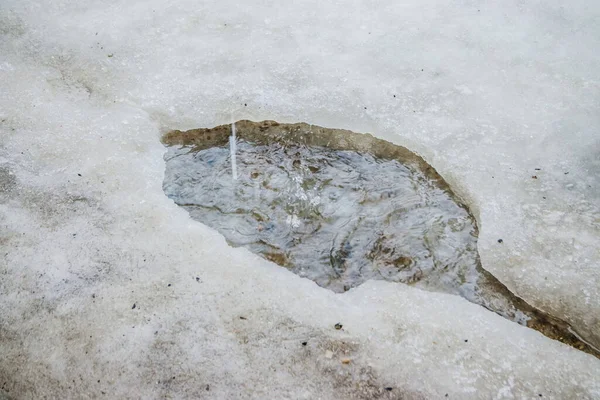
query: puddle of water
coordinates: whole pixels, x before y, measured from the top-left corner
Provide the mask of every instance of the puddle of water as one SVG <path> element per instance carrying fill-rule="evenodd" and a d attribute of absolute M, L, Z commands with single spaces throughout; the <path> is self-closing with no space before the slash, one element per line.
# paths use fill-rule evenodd
<path fill-rule="evenodd" d="M 589 352 L 594 351 L 570 333 L 566 324 L 534 309 L 516 297 L 481 267 L 477 250 L 477 224 L 467 207 L 460 202 L 440 176 L 418 156 L 404 148 L 372 137 L 347 131 L 326 129 L 305 124 L 284 125 L 271 121 L 260 122 L 240 121 L 235 124 L 237 136 L 234 143 L 231 126 L 168 133 L 162 140 L 168 147 L 164 188 L 166 195 L 188 211 L 191 217 L 219 231 L 232 246 L 243 246 L 273 262 L 336 292 L 343 292 L 370 279 L 380 279 L 409 284 L 429 290 L 456 294 L 514 321 L 534 328 L 549 336 Z"/>

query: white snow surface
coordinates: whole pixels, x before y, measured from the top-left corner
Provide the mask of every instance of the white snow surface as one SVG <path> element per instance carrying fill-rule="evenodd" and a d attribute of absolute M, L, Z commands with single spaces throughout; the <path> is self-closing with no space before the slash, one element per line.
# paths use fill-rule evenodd
<path fill-rule="evenodd" d="M 372 134 L 413 149 L 433 165 L 471 207 L 480 225 L 479 250 L 484 268 L 533 305 L 568 321 L 588 341 L 600 346 L 600 2 L 594 0 L 485 2 L 464 0 L 301 1 L 55 1 L 2 0 L 0 8 L 0 391 L 15 398 L 134 398 L 295 399 L 446 398 L 463 399 L 600 398 L 600 360 L 502 318 L 461 298 L 386 282 L 369 282 L 344 294 L 334 294 L 243 249 L 231 249 L 220 234 L 193 220 L 162 193 L 165 164 L 160 137 L 166 130 L 210 127 L 242 119 L 302 122 Z"/>

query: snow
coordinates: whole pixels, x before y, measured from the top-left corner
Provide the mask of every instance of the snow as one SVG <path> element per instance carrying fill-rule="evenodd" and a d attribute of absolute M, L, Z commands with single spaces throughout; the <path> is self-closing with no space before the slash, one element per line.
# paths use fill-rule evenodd
<path fill-rule="evenodd" d="M 307 123 L 371 133 L 418 152 L 435 167 L 471 207 L 480 224 L 479 250 L 483 266 L 529 303 L 568 321 L 586 340 L 600 346 L 600 176 L 600 113 L 600 3 L 590 1 L 527 3 L 511 0 L 494 5 L 467 1 L 240 2 L 222 1 L 127 2 L 122 0 L 65 2 L 4 0 L 0 6 L 0 246 L 0 388 L 16 398 L 65 397 L 150 398 L 444 398 L 580 398 L 600 398 L 600 361 L 456 297 L 385 282 L 369 282 L 340 296 L 241 249 L 231 249 L 217 232 L 197 223 L 165 196 L 161 188 L 165 167 L 160 137 L 166 130 L 216 126 L 243 118 Z"/>

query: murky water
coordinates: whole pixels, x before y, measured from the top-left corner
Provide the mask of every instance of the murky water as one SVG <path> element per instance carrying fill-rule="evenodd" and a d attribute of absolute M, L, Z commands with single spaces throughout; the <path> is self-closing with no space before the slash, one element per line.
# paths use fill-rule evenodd
<path fill-rule="evenodd" d="M 551 336 L 565 337 L 564 332 L 548 332 L 560 325 L 514 296 L 492 276 L 481 268 L 477 251 L 477 226 L 473 217 L 436 172 L 419 157 L 405 149 L 366 135 L 314 127 L 305 124 L 281 125 L 273 122 L 255 123 L 240 120 L 237 125 L 236 159 L 234 172 L 228 139 L 231 129 L 225 125 L 211 130 L 175 131 L 165 136 L 164 143 L 170 146 L 166 157 L 165 193 L 190 213 L 191 217 L 221 232 L 231 245 L 244 247 L 330 290 L 341 293 L 372 278 L 410 284 L 429 290 L 456 294 L 521 324 L 533 326 Z"/>
<path fill-rule="evenodd" d="M 472 297 L 477 283 L 476 229 L 471 216 L 444 191 L 438 188 L 417 170 L 398 161 L 382 159 L 352 151 L 333 151 L 326 148 L 281 144 L 257 145 L 241 140 L 237 144 L 238 180 L 233 180 L 229 148 L 224 146 L 193 152 L 186 148 L 171 148 L 167 157 L 167 176 L 164 187 L 165 193 L 177 203 L 187 209 L 192 217 L 222 232 L 233 246 L 243 246 L 329 289 L 340 292 L 359 285 L 369 279 L 381 279 L 432 286 L 440 290 Z"/>

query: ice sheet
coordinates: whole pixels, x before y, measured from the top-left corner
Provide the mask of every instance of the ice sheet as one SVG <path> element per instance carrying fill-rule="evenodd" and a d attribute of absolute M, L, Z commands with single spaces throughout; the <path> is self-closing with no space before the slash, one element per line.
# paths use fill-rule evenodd
<path fill-rule="evenodd" d="M 165 130 L 217 125 L 239 119 L 300 121 L 373 134 L 420 152 L 470 205 L 480 224 L 479 251 L 483 266 L 529 303 L 571 322 L 591 343 L 600 344 L 599 195 L 600 59 L 599 4 L 593 1 L 484 4 L 465 1 L 353 2 L 169 2 L 81 1 L 73 3 L 5 0 L 0 7 L 0 162 L 1 174 L 0 386 L 17 398 L 62 397 L 102 397 L 275 398 L 440 398 L 533 398 L 600 398 L 600 361 L 457 298 L 383 282 L 372 282 L 339 296 L 240 249 L 230 249 L 220 235 L 192 220 L 163 194 L 164 150 L 158 139 Z"/>

